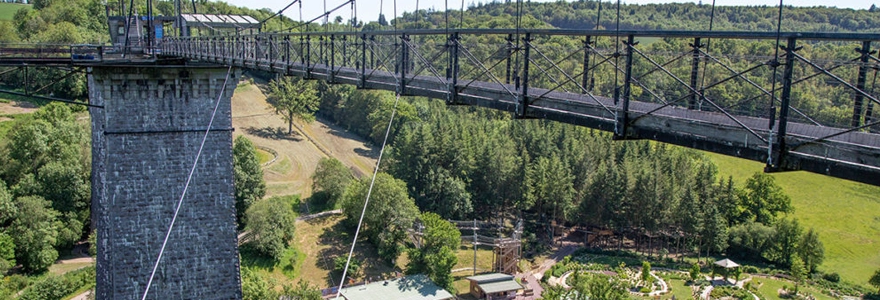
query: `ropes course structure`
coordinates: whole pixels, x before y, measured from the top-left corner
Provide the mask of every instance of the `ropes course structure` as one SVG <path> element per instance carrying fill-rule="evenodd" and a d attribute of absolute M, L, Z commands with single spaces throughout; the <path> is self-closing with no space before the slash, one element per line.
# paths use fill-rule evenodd
<path fill-rule="evenodd" d="M 471 245 L 474 252 L 473 266 L 472 269 L 475 276 L 478 269 L 477 262 L 477 250 L 478 246 L 488 246 L 493 248 L 493 262 L 492 271 L 501 273 L 514 274 L 517 272 L 517 265 L 522 255 L 522 242 L 523 222 L 521 219 L 516 221 L 516 225 L 513 227 L 505 226 L 497 223 L 475 220 L 470 221 L 452 220 L 447 220 L 455 226 L 461 233 L 460 239 L 463 244 Z M 421 238 L 423 234 L 424 227 L 420 222 L 416 221 L 411 229 L 406 230 L 410 239 L 417 248 L 421 248 Z"/>

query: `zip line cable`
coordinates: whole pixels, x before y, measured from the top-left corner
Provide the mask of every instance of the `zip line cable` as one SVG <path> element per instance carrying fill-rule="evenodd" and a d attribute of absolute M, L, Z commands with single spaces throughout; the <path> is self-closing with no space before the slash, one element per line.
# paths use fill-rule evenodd
<path fill-rule="evenodd" d="M 616 30 L 615 39 L 615 52 L 614 56 L 615 62 L 614 61 L 616 71 L 615 72 L 615 79 L 614 100 L 615 106 L 620 99 L 619 69 L 620 45 L 620 7 L 622 1 L 618 0 L 616 10 L 616 25 L 615 32 Z"/>
<path fill-rule="evenodd" d="M 342 292 L 343 285 L 346 277 L 348 268 L 351 260 L 358 236 L 361 229 L 364 217 L 374 185 L 382 158 L 388 139 L 391 127 L 395 116 L 398 103 L 400 99 L 400 93 L 397 93 L 391 116 L 387 128 L 374 171 L 368 191 L 359 221 L 347 259 L 340 282 L 335 299 L 338 300 Z"/>
<path fill-rule="evenodd" d="M 449 15 L 448 0 L 445 0 L 445 33 L 448 37 L 449 31 Z"/>
<path fill-rule="evenodd" d="M 191 169 L 185 183 L 184 188 L 176 207 L 157 258 L 153 268 L 141 300 L 145 300 L 149 292 L 152 283 L 168 241 L 173 229 L 183 203 L 185 196 L 198 163 L 209 133 L 214 122 L 215 116 L 224 93 L 229 79 L 232 67 L 230 66 L 225 77 L 223 85 L 217 98 L 217 102 L 213 110 L 209 123 L 202 140 Z"/>
<path fill-rule="evenodd" d="M 595 30 L 598 31 L 600 27 L 601 20 L 602 4 L 601 0 L 597 0 L 597 13 Z M 584 67 L 588 68 L 588 73 L 584 75 L 591 79 L 592 82 L 588 83 L 590 87 L 588 90 L 592 92 L 593 81 L 595 76 L 596 68 L 588 66 Z M 596 46 L 598 47 L 598 37 L 596 37 Z M 584 51 L 589 51 L 588 49 Z"/>
<path fill-rule="evenodd" d="M 129 39 L 131 27 L 131 22 L 133 11 L 133 0 L 130 0 L 129 7 L 129 12 L 127 18 L 125 34 L 125 39 L 123 49 L 122 57 L 124 58 L 129 49 Z"/>
<path fill-rule="evenodd" d="M 457 28 L 463 28 L 463 18 L 465 7 L 465 2 L 466 1 L 462 0 L 461 4 L 460 19 L 459 27 Z"/>
<path fill-rule="evenodd" d="M 313 22 L 322 18 L 340 9 L 346 5 L 354 1 L 355 0 L 349 0 L 345 2 L 334 8 L 329 11 L 327 11 L 317 17 L 314 18 L 304 23 L 302 23 L 296 26 L 294 26 L 285 30 L 275 31 L 275 33 L 283 31 L 287 31 L 289 32 L 295 29 L 297 29 L 304 26 L 307 26 Z"/>
<path fill-rule="evenodd" d="M 279 15 L 280 15 L 287 9 L 298 2 L 300 2 L 300 0 L 294 0 L 282 9 L 271 16 L 259 22 L 262 24 L 271 19 Z"/>
<path fill-rule="evenodd" d="M 776 79 L 778 70 L 779 62 L 779 51 L 781 35 L 781 21 L 783 9 L 783 0 L 780 0 L 777 23 L 776 45 L 774 50 L 773 67 L 774 68 L 771 89 L 771 91 L 775 91 L 776 84 Z M 770 96 L 770 114 L 768 128 L 771 132 L 774 128 L 775 119 L 776 115 L 775 101 L 774 100 L 775 96 L 775 92 Z M 769 151 L 773 149 L 768 149 Z"/>
<path fill-rule="evenodd" d="M 770 136 L 767 143 L 768 147 L 767 165 L 773 166 L 773 139 L 776 115 L 775 96 L 777 77 L 779 63 L 778 59 L 781 35 L 781 21 L 783 9 L 783 0 L 780 0 L 777 22 L 776 45 L 774 51 L 774 57 L 772 62 L 773 70 L 773 75 L 771 87 L 771 92 L 769 100 L 770 108 L 770 113 L 768 125 L 768 129 Z"/>
<path fill-rule="evenodd" d="M 706 72 L 707 72 L 708 62 L 704 62 L 702 74 L 700 80 L 701 81 L 699 90 L 701 94 L 703 94 L 703 90 L 705 86 Z M 716 4 L 716 0 L 713 0 L 710 15 L 709 32 L 713 31 L 714 20 Z M 711 38 L 708 37 L 706 45 L 706 54 L 710 53 L 711 42 Z M 699 103 L 702 104 L 702 99 L 700 99 Z M 701 97 L 706 97 L 703 95 L 701 95 Z M 699 47 L 696 44 L 695 47 Z"/>

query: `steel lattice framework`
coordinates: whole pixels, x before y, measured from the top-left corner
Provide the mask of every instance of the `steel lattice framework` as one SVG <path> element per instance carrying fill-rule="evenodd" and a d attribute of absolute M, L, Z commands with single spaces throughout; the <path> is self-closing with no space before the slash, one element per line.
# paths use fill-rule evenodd
<path fill-rule="evenodd" d="M 451 105 L 474 105 L 511 112 L 518 118 L 543 118 L 612 132 L 615 139 L 649 139 L 764 162 L 766 171 L 803 170 L 880 186 L 880 124 L 873 114 L 873 107 L 880 104 L 874 90 L 880 61 L 870 47 L 880 39 L 880 34 L 836 33 L 680 31 L 613 31 L 534 29 L 390 30 L 386 31 L 289 33 L 164 38 L 160 45 L 162 55 L 155 61 L 194 61 L 226 65 L 355 86 L 365 89 L 380 89 L 444 100 Z M 94 54 L 82 55 L 71 49 L 71 64 L 82 66 L 98 64 L 127 64 L 98 47 Z M 11 66 L 17 62 L 40 63 L 24 51 L 14 56 L 15 50 L 0 46 L 0 65 Z"/>

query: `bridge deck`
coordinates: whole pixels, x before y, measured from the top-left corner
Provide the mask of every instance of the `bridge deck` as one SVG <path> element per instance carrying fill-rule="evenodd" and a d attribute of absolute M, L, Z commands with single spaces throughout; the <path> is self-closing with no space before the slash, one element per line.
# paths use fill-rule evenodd
<path fill-rule="evenodd" d="M 611 97 L 560 91 L 549 91 L 546 87 L 530 86 L 526 95 L 516 85 L 459 78 L 455 86 L 436 70 L 417 72 L 416 76 L 407 73 L 402 83 L 399 73 L 384 69 L 359 68 L 366 63 L 366 37 L 356 33 L 341 33 L 364 43 L 344 43 L 355 56 L 362 55 L 357 65 L 352 60 L 345 66 L 312 63 L 315 53 L 310 53 L 309 39 L 320 40 L 320 57 L 333 50 L 333 33 L 295 33 L 284 35 L 268 35 L 233 37 L 212 37 L 169 39 L 162 44 L 162 54 L 157 59 L 146 57 L 119 58 L 101 49 L 68 47 L 66 58 L 63 50 L 40 50 L 26 49 L 18 52 L 0 47 L 0 65 L 16 66 L 25 64 L 91 66 L 95 65 L 168 64 L 219 64 L 345 84 L 357 85 L 361 88 L 400 91 L 405 94 L 446 100 L 450 104 L 474 105 L 511 112 L 522 117 L 547 119 L 614 132 L 617 139 L 649 139 L 764 162 L 773 156 L 778 170 L 804 170 L 872 184 L 880 184 L 880 135 L 863 131 L 861 127 L 840 128 L 788 121 L 783 142 L 777 140 L 767 118 L 729 114 L 722 109 L 688 109 L 683 101 L 680 106 L 630 100 L 627 111 Z M 717 32 L 632 32 L 619 34 L 648 36 L 733 38 L 742 39 L 764 39 L 772 37 L 765 34 Z M 816 40 L 861 41 L 880 40 L 879 34 L 785 33 L 786 39 L 811 38 Z M 607 31 L 533 31 L 537 34 L 572 36 L 597 35 L 611 36 Z M 393 67 L 396 59 L 399 43 L 384 41 L 382 47 L 394 47 L 386 58 Z M 458 33 L 489 34 L 512 34 L 512 31 L 462 30 Z M 392 32 L 370 32 L 375 37 L 397 38 L 408 33 Z M 425 37 L 450 34 L 445 32 L 428 30 L 411 33 Z M 299 54 L 291 47 L 293 39 L 299 39 Z M 380 45 L 370 38 L 371 47 Z M 780 122 L 776 121 L 773 128 L 779 128 Z"/>
<path fill-rule="evenodd" d="M 743 116 L 730 116 L 717 112 L 693 110 L 678 106 L 661 107 L 661 104 L 631 101 L 629 114 L 630 125 L 626 137 L 636 139 L 651 139 L 687 147 L 719 153 L 763 162 L 767 162 L 770 132 L 767 118 Z M 784 168 L 791 170 L 803 170 L 879 185 L 880 184 L 880 135 L 872 133 L 801 123 L 789 122 L 786 140 L 790 148 Z M 619 107 L 612 98 L 556 91 L 530 87 L 528 96 L 531 101 L 525 116 L 536 118 L 542 118 L 614 132 Z M 288 64 L 267 59 L 219 57 L 167 51 L 166 55 L 175 55 L 207 62 L 353 85 L 360 85 L 361 71 L 355 68 L 339 66 L 332 67 L 322 64 L 304 64 L 295 61 Z M 489 82 L 460 80 L 457 87 L 457 103 L 486 107 L 515 113 L 518 105 L 518 92 L 514 85 Z M 450 96 L 447 79 L 434 76 L 407 76 L 404 94 L 440 99 L 446 99 Z M 399 90 L 400 75 L 386 70 L 366 69 L 363 89 Z"/>

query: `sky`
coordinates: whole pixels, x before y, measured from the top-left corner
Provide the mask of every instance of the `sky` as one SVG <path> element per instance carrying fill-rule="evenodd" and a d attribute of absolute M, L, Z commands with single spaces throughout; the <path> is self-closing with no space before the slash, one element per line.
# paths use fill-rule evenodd
<path fill-rule="evenodd" d="M 389 21 L 394 13 L 395 0 L 360 0 L 356 2 L 357 15 L 360 20 L 373 21 L 377 19 L 381 8 L 381 10 Z M 460 9 L 463 1 L 459 0 L 396 0 L 397 16 L 401 15 L 405 11 L 415 11 L 417 4 L 419 9 L 433 8 L 440 11 L 444 10 L 447 1 L 450 9 Z M 847 0 L 839 1 L 817 0 L 784 0 L 784 5 L 803 6 L 836 6 L 842 8 L 867 9 L 874 3 L 880 3 L 880 0 Z M 308 21 L 348 1 L 346 0 L 302 0 L 302 20 Z M 231 4 L 256 9 L 267 8 L 278 12 L 294 0 L 219 0 Z M 716 5 L 763 5 L 774 6 L 778 5 L 779 0 L 716 0 Z M 338 15 L 347 20 L 352 16 L 351 4 L 347 4 L 330 16 L 331 21 Z M 698 2 L 687 0 L 672 1 L 654 0 L 623 0 L 622 3 L 631 4 L 661 3 L 674 2 Z M 286 10 L 283 14 L 294 20 L 300 20 L 299 2 Z M 492 0 L 465 0 L 465 7 L 478 2 L 488 3 Z M 535 2 L 549 2 L 558 0 L 531 0 Z M 704 4 L 710 4 L 712 0 L 703 0 Z"/>

